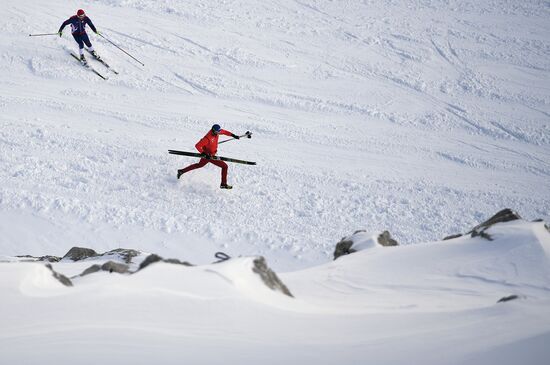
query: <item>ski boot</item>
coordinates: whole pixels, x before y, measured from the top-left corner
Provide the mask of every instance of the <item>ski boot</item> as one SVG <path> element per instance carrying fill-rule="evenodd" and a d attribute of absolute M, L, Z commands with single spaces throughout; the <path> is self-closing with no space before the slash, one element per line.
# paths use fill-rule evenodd
<path fill-rule="evenodd" d="M 232 189 L 232 186 L 227 184 L 223 184 L 223 182 L 220 186 L 221 189 Z"/>
<path fill-rule="evenodd" d="M 182 174 L 183 174 L 183 170 L 178 170 L 177 173 L 177 179 L 179 180 Z"/>
<path fill-rule="evenodd" d="M 83 65 L 87 65 L 87 61 L 84 55 L 82 53 L 80 56 L 80 61 Z"/>
<path fill-rule="evenodd" d="M 100 57 L 95 50 L 90 52 L 93 57 L 98 60 L 102 59 Z"/>

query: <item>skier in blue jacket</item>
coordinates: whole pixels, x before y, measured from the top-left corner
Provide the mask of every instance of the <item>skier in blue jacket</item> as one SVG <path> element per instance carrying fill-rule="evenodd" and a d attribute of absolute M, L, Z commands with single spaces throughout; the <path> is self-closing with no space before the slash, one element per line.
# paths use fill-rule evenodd
<path fill-rule="evenodd" d="M 96 59 L 100 59 L 99 55 L 95 52 L 94 48 L 91 43 L 85 29 L 87 23 L 93 31 L 97 34 L 99 33 L 89 17 L 88 19 L 83 9 L 79 9 L 76 15 L 72 16 L 64 22 L 59 29 L 58 33 L 61 38 L 62 32 L 65 26 L 71 24 L 71 31 L 73 36 L 75 40 L 79 46 L 79 50 L 80 58 L 83 63 L 86 63 L 86 60 L 84 56 L 84 45 L 86 45 L 91 53 Z"/>

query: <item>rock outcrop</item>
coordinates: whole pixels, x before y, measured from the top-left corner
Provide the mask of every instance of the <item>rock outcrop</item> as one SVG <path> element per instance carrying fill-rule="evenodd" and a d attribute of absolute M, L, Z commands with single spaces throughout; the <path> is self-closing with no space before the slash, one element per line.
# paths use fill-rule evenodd
<path fill-rule="evenodd" d="M 137 250 L 131 249 L 127 249 L 119 248 L 104 253 L 100 256 L 117 256 L 123 261 L 127 264 L 131 263 L 133 258 L 138 256 L 142 254 L 142 252 Z"/>
<path fill-rule="evenodd" d="M 293 297 L 291 293 L 284 283 L 280 280 L 276 273 L 269 268 L 265 259 L 265 258 L 260 256 L 253 261 L 254 265 L 252 271 L 260 276 L 262 280 L 266 286 L 273 290 L 278 291 L 288 296 Z"/>
<path fill-rule="evenodd" d="M 73 286 L 73 284 L 71 280 L 64 275 L 57 272 L 53 269 L 52 265 L 48 263 L 48 264 L 45 265 L 52 273 L 54 277 L 64 285 L 67 286 Z"/>
<path fill-rule="evenodd" d="M 39 261 L 54 262 L 58 262 L 62 259 L 60 257 L 47 255 L 45 256 L 37 257 L 30 255 L 19 255 L 15 256 L 15 257 L 23 259 L 23 261 Z M 24 260 L 27 259 L 29 260 Z"/>
<path fill-rule="evenodd" d="M 387 247 L 392 246 L 397 246 L 399 245 L 397 241 L 391 237 L 389 231 L 384 231 L 378 236 L 377 240 L 380 245 L 383 246 Z"/>
<path fill-rule="evenodd" d="M 356 252 L 360 250 L 375 246 L 377 245 L 385 247 L 397 246 L 400 244 L 394 239 L 393 239 L 388 231 L 384 231 L 378 234 L 369 235 L 365 230 L 359 230 L 350 236 L 342 238 L 336 245 L 334 253 L 334 260 L 341 256 Z"/>
<path fill-rule="evenodd" d="M 139 271 L 152 264 L 160 261 L 172 264 L 178 264 L 186 266 L 193 266 L 193 265 L 187 262 L 183 261 L 183 262 L 177 259 L 164 259 L 158 255 L 154 254 L 151 254 L 141 263 L 137 271 Z"/>
<path fill-rule="evenodd" d="M 498 212 L 493 216 L 487 220 L 480 224 L 474 227 L 473 229 L 466 233 L 464 235 L 471 235 L 471 237 L 481 237 L 491 241 L 492 239 L 489 233 L 486 232 L 488 228 L 489 228 L 495 224 L 500 223 L 516 220 L 522 219 L 520 215 L 516 212 L 508 208 L 506 208 Z M 457 238 L 463 236 L 462 234 L 454 234 L 444 238 L 443 240 L 447 240 Z"/>
<path fill-rule="evenodd" d="M 497 303 L 501 303 L 517 299 L 520 297 L 517 295 L 511 295 L 509 296 L 503 297 L 497 301 Z"/>
<path fill-rule="evenodd" d="M 74 261 L 77 261 L 92 257 L 94 257 L 98 256 L 98 253 L 92 249 L 88 248 L 76 247 L 72 247 L 63 257 L 63 259 L 70 259 Z"/>
<path fill-rule="evenodd" d="M 112 261 L 108 261 L 101 265 L 95 264 L 91 266 L 82 272 L 79 276 L 84 276 L 101 271 L 106 271 L 110 273 L 116 272 L 120 274 L 129 273 L 129 266 L 125 264 Z"/>

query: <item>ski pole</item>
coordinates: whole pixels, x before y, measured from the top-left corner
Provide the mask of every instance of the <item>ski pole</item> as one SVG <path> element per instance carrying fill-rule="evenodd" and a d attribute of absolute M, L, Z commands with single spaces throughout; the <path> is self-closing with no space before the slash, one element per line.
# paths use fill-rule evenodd
<path fill-rule="evenodd" d="M 238 137 L 240 138 L 244 137 L 251 138 L 252 134 L 251 132 L 247 131 L 246 133 Z M 223 140 L 225 141 L 220 141 L 219 144 L 234 140 L 236 139 L 234 138 L 230 138 L 232 139 Z"/>
<path fill-rule="evenodd" d="M 143 66 L 145 66 L 143 63 L 130 54 L 114 43 L 104 36 L 102 34 L 98 33 L 98 35 L 106 40 L 114 46 L 126 54 L 139 63 Z"/>
<path fill-rule="evenodd" d="M 30 37 L 41 36 L 46 36 L 59 35 L 59 33 L 45 33 L 43 34 L 29 34 Z"/>

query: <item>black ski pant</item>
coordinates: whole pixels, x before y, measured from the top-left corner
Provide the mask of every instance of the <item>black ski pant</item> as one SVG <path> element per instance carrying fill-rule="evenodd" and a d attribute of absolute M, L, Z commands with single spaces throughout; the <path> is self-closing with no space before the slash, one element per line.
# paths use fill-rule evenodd
<path fill-rule="evenodd" d="M 92 46 L 92 45 L 87 34 L 85 33 L 83 34 L 73 34 L 73 36 L 75 40 L 78 44 L 79 45 L 79 49 L 83 49 L 84 48 L 84 44 L 89 48 L 93 47 Z"/>

